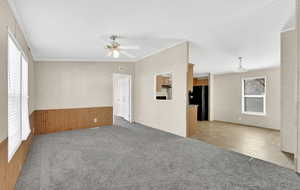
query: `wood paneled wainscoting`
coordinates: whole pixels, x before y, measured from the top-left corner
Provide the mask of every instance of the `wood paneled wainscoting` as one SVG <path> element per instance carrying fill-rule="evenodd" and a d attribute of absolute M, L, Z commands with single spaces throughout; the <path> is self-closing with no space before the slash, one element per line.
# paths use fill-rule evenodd
<path fill-rule="evenodd" d="M 16 182 L 20 174 L 23 165 L 26 159 L 28 150 L 29 150 L 32 140 L 35 125 L 34 124 L 34 115 L 35 111 L 30 115 L 30 119 L 31 133 L 27 140 L 22 142 L 22 143 L 18 150 L 15 154 L 10 162 L 8 162 L 8 139 L 3 140 L 5 141 L 0 142 L 0 190 L 13 190 L 15 187 Z"/>
<path fill-rule="evenodd" d="M 39 110 L 35 111 L 35 134 L 44 134 L 57 132 L 69 130 L 73 130 L 85 128 L 90 128 L 94 127 L 112 125 L 113 121 L 113 107 L 95 107 L 93 108 L 83 108 L 65 109 L 43 110 Z"/>

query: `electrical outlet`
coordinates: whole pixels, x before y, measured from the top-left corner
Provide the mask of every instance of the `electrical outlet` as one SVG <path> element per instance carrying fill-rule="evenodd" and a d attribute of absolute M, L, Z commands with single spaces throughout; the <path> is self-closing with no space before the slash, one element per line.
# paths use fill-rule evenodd
<path fill-rule="evenodd" d="M 126 67 L 122 66 L 119 66 L 119 71 L 122 71 L 120 72 L 125 71 L 126 71 Z"/>
<path fill-rule="evenodd" d="M 126 68 L 128 67 L 123 66 L 119 66 L 119 71 L 122 72 L 129 70 Z"/>
<path fill-rule="evenodd" d="M 96 118 L 94 118 L 94 123 L 97 123 L 98 121 L 98 119 Z"/>

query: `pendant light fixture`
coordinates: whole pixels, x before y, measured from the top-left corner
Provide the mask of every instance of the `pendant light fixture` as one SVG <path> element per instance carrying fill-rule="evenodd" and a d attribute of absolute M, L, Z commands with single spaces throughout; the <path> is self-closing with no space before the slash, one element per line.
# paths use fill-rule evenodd
<path fill-rule="evenodd" d="M 247 69 L 243 67 L 242 63 L 243 59 L 243 57 L 239 57 L 238 60 L 239 58 L 239 64 L 237 69 L 236 72 L 241 73 L 247 72 L 248 70 Z"/>

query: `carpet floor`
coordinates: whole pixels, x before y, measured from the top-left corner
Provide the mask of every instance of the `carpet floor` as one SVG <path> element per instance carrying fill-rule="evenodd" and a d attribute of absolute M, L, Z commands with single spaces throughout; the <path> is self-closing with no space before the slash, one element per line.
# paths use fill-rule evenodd
<path fill-rule="evenodd" d="M 54 134 L 35 136 L 28 157 L 16 186 L 16 190 L 127 190 L 243 190 L 300 190 L 300 177 L 292 170 L 280 167 L 270 163 L 216 147 L 197 140 L 179 137 L 174 135 L 137 124 L 120 126 L 112 126 L 64 132 Z"/>

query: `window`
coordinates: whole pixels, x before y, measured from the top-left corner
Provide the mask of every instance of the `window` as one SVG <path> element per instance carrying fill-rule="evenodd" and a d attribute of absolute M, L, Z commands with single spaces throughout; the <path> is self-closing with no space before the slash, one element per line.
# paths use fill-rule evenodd
<path fill-rule="evenodd" d="M 21 82 L 20 84 L 21 78 L 21 53 L 17 47 L 13 39 L 9 35 L 8 42 L 8 158 L 10 161 L 14 154 L 17 150 L 21 143 L 21 114 L 20 116 L 21 110 Z"/>
<path fill-rule="evenodd" d="M 22 140 L 26 140 L 28 137 L 31 131 L 30 128 L 29 120 L 28 101 L 29 96 L 28 95 L 28 63 L 25 57 L 26 56 L 22 56 L 21 63 L 22 63 L 21 67 L 22 71 L 22 82 L 21 101 L 21 118 L 22 118 L 21 122 L 22 126 L 21 125 L 22 131 Z"/>
<path fill-rule="evenodd" d="M 8 148 L 8 160 L 10 161 L 15 153 L 18 149 L 21 144 L 22 140 L 26 140 L 30 132 L 29 120 L 28 111 L 28 75 L 28 64 L 25 57 L 21 51 L 21 49 L 17 42 L 13 36 L 9 34 L 8 37 L 8 87 Z"/>
<path fill-rule="evenodd" d="M 266 85 L 266 77 L 257 77 L 253 78 L 246 78 L 242 80 L 242 113 L 246 114 L 257 115 L 265 115 L 266 113 Z"/>
<path fill-rule="evenodd" d="M 156 74 L 154 79 L 155 81 L 155 99 L 158 100 L 172 100 L 172 73 L 164 73 L 160 74 Z"/>

